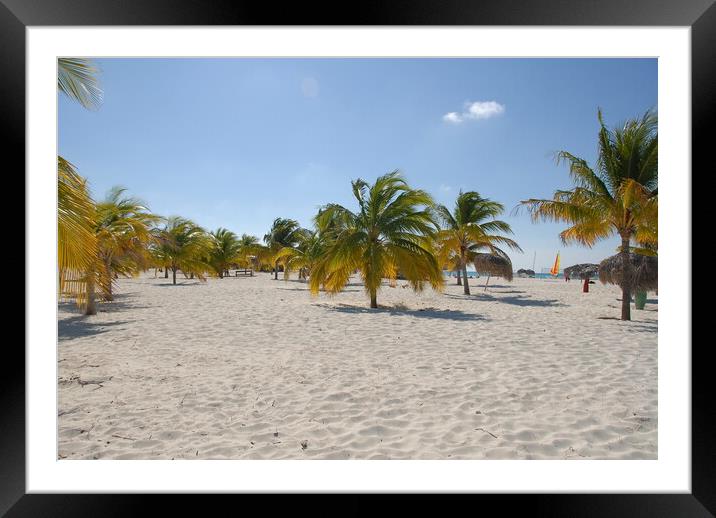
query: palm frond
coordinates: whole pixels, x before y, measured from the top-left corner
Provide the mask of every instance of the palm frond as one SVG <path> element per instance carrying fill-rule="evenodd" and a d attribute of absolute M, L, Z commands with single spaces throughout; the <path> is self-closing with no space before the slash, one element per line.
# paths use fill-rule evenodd
<path fill-rule="evenodd" d="M 88 109 L 97 109 L 101 104 L 103 100 L 103 93 L 101 89 L 97 78 L 98 70 L 91 60 L 80 58 L 58 58 L 57 66 L 58 89 L 69 97 Z"/>

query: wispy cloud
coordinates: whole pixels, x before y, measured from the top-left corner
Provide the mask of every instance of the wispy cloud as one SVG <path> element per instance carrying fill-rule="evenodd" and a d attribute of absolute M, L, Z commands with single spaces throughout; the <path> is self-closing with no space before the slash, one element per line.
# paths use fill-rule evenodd
<path fill-rule="evenodd" d="M 451 186 L 445 184 L 441 184 L 439 188 L 441 192 L 447 193 L 451 191 L 452 190 Z"/>
<path fill-rule="evenodd" d="M 443 116 L 443 121 L 454 124 L 458 124 L 468 120 L 476 120 L 487 119 L 502 114 L 505 110 L 505 106 L 495 101 L 478 101 L 474 102 L 469 102 L 465 103 L 464 109 L 461 113 L 455 112 L 449 112 Z"/>

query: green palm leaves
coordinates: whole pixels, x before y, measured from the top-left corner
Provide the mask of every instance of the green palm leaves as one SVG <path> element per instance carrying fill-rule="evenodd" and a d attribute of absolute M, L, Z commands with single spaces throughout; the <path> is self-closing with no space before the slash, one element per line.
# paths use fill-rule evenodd
<path fill-rule="evenodd" d="M 339 292 L 347 283 L 350 276 L 356 270 L 360 272 L 366 291 L 370 296 L 372 309 L 377 307 L 377 293 L 383 278 L 395 279 L 400 271 L 416 291 L 422 290 L 427 283 L 435 289 L 441 289 L 443 285 L 443 276 L 433 251 L 432 240 L 437 229 L 430 208 L 433 202 L 427 192 L 410 188 L 402 176 L 397 171 L 379 177 L 372 186 L 360 179 L 352 182 L 353 193 L 358 205 L 358 212 L 353 212 L 339 204 L 330 204 L 323 207 L 316 218 L 316 226 L 320 229 L 325 229 L 326 251 L 314 266 L 310 278 L 310 290 L 316 294 L 322 286 L 329 293 Z"/>
<path fill-rule="evenodd" d="M 442 264 L 460 268 L 464 279 L 464 293 L 470 295 L 466 264 L 474 260 L 476 254 L 482 250 L 486 250 L 490 253 L 501 257 L 509 261 L 507 253 L 502 250 L 501 245 L 521 251 L 519 245 L 513 240 L 497 233 L 512 233 L 511 228 L 506 222 L 495 219 L 504 211 L 503 204 L 481 197 L 475 190 L 458 194 L 453 211 L 442 205 L 435 206 L 435 213 L 444 226 L 438 233 L 436 238 L 439 258 Z"/>
<path fill-rule="evenodd" d="M 84 307 L 87 302 L 87 293 L 84 276 L 96 257 L 96 237 L 94 230 L 96 216 L 94 204 L 87 189 L 86 180 L 79 175 L 71 164 L 58 155 L 58 255 L 59 287 L 60 293 L 72 296 L 77 300 L 78 305 Z"/>
<path fill-rule="evenodd" d="M 275 279 L 278 279 L 278 269 L 280 262 L 279 254 L 283 248 L 295 248 L 305 232 L 296 220 L 283 218 L 276 218 L 273 223 L 270 232 L 264 236 L 264 240 L 269 250 L 274 267 Z"/>
<path fill-rule="evenodd" d="M 79 58 L 58 58 L 58 90 L 62 92 L 88 109 L 97 109 L 102 102 L 103 98 L 103 93 L 99 86 L 97 78 L 98 70 L 90 60 Z"/>
<path fill-rule="evenodd" d="M 105 199 L 96 205 L 96 219 L 97 257 L 99 264 L 95 269 L 100 275 L 100 283 L 107 300 L 112 300 L 112 288 L 113 278 L 117 276 L 131 276 L 146 268 L 148 261 L 148 246 L 153 239 L 150 229 L 160 218 L 151 213 L 143 201 L 127 195 L 123 187 L 115 187 L 110 190 Z"/>
<path fill-rule="evenodd" d="M 140 200 L 125 195 L 125 189 L 117 187 L 111 190 L 104 201 L 95 204 L 89 196 L 85 182 L 64 159 L 58 156 L 58 264 L 61 293 L 73 297 L 86 314 L 96 314 L 95 302 L 99 293 L 104 300 L 112 300 L 113 279 L 117 277 L 134 275 L 147 265 L 147 248 L 152 240 L 150 226 L 158 220 Z"/>
<path fill-rule="evenodd" d="M 328 242 L 327 236 L 323 233 L 319 231 L 314 231 L 304 230 L 299 236 L 297 245 L 294 247 L 284 247 L 277 253 L 276 258 L 284 267 L 284 278 L 288 279 L 291 271 L 298 271 L 299 279 L 306 279 L 326 251 Z"/>
<path fill-rule="evenodd" d="M 189 219 L 176 216 L 167 218 L 165 226 L 154 231 L 155 240 L 151 250 L 154 260 L 172 271 L 173 276 L 172 283 L 176 286 L 176 273 L 179 269 L 186 275 L 196 275 L 201 281 L 205 279 L 204 273 L 210 268 L 209 259 L 215 247 L 215 241 L 204 229 Z"/>
<path fill-rule="evenodd" d="M 590 247 L 600 240 L 618 234 L 622 241 L 620 250 L 624 257 L 625 268 L 630 269 L 629 258 L 630 241 L 634 240 L 648 247 L 657 245 L 658 197 L 658 138 L 656 113 L 649 111 L 641 117 L 627 121 L 622 127 L 613 129 L 606 128 L 600 110 L 598 116 L 600 127 L 598 136 L 599 154 L 595 169 L 591 168 L 586 161 L 564 150 L 557 154 L 557 162 L 567 162 L 574 187 L 570 190 L 556 191 L 552 199 L 531 199 L 522 201 L 521 205 L 527 207 L 534 221 L 543 220 L 565 222 L 572 225 L 559 234 L 564 244 L 577 243 Z M 630 320 L 629 289 L 623 288 L 622 320 Z"/>
<path fill-rule="evenodd" d="M 96 238 L 94 234 L 95 216 L 95 208 L 88 191 L 85 180 L 76 171 L 73 165 L 58 155 L 58 254 L 59 288 L 60 293 L 74 297 L 80 307 L 86 307 L 89 300 L 85 276 L 95 257 L 96 247 Z M 101 103 L 102 93 L 97 84 L 95 67 L 88 60 L 73 58 L 60 58 L 58 62 L 58 89 L 87 108 L 95 108 Z"/>
<path fill-rule="evenodd" d="M 225 272 L 230 266 L 238 261 L 241 249 L 241 244 L 235 233 L 224 228 L 220 228 L 210 234 L 212 240 L 212 244 L 209 255 L 209 263 L 220 278 L 223 278 Z"/>

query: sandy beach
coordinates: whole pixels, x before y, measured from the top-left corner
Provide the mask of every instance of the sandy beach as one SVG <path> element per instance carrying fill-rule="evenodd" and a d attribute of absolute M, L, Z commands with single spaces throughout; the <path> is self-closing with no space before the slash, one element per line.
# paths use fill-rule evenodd
<path fill-rule="evenodd" d="M 633 311 L 633 322 L 618 321 L 620 289 L 596 283 L 583 295 L 579 281 L 519 279 L 509 283 L 493 277 L 486 292 L 475 279 L 469 298 L 450 279 L 443 294 L 429 290 L 417 295 L 400 281 L 395 289 L 384 285 L 379 295 L 380 310 L 372 310 L 357 278 L 340 295 L 311 297 L 304 282 L 276 280 L 264 272 L 253 277 L 210 279 L 206 283 L 182 278 L 177 287 L 149 273 L 135 279 L 120 279 L 116 302 L 100 305 L 97 316 L 82 316 L 68 303 L 59 307 L 58 398 L 59 459 L 657 459 L 657 299 L 651 294 L 645 311 Z"/>

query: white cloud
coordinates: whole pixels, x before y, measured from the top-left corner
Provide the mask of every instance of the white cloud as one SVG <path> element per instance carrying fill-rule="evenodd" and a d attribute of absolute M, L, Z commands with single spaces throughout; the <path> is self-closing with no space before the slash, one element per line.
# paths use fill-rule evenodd
<path fill-rule="evenodd" d="M 439 188 L 440 188 L 441 191 L 447 193 L 451 191 L 451 186 L 445 184 L 441 184 Z"/>
<path fill-rule="evenodd" d="M 462 117 L 456 112 L 449 112 L 443 116 L 443 120 L 447 122 L 455 123 L 459 123 L 462 122 Z"/>
<path fill-rule="evenodd" d="M 311 77 L 307 77 L 302 80 L 301 87 L 302 92 L 304 96 L 310 98 L 314 98 L 318 96 L 319 92 L 319 83 L 315 78 Z"/>
<path fill-rule="evenodd" d="M 505 110 L 505 106 L 495 101 L 478 101 L 476 102 L 467 102 L 462 113 L 450 112 L 443 116 L 443 120 L 450 123 L 457 124 L 467 120 L 474 120 L 487 119 L 502 114 Z"/>

